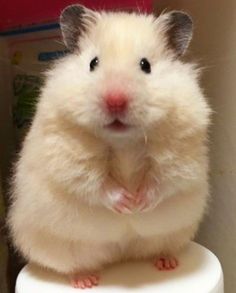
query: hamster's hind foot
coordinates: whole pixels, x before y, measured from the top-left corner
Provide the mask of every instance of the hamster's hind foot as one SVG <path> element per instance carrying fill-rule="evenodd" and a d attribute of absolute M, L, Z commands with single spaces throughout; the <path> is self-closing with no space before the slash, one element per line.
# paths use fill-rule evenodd
<path fill-rule="evenodd" d="M 177 259 L 175 257 L 171 256 L 160 256 L 156 258 L 154 262 L 155 267 L 159 270 L 164 271 L 172 270 L 176 269 L 177 266 L 178 268 L 179 263 Z"/>
<path fill-rule="evenodd" d="M 95 274 L 88 274 L 84 275 L 80 274 L 76 274 L 72 276 L 71 281 L 71 285 L 75 288 L 83 289 L 90 288 L 91 288 L 98 285 L 99 281 L 99 276 Z"/>

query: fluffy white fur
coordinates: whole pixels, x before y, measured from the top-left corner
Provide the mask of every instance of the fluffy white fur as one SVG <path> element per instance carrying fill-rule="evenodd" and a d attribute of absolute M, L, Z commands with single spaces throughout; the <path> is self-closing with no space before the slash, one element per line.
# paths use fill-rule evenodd
<path fill-rule="evenodd" d="M 36 115 L 25 141 L 17 163 L 13 185 L 12 205 L 8 220 L 15 245 L 27 260 L 65 274 L 96 270 L 109 263 L 123 259 L 149 257 L 164 253 L 173 253 L 185 245 L 194 236 L 205 209 L 208 196 L 208 164 L 206 138 L 210 111 L 198 83 L 198 73 L 192 65 L 185 64 L 174 58 L 174 54 L 167 48 L 163 16 L 156 19 L 152 16 L 121 13 L 97 13 L 97 21 L 80 40 L 80 51 L 63 58 L 49 73 L 39 101 Z M 107 92 L 121 89 L 131 97 L 128 113 L 121 121 L 133 126 L 128 130 L 118 134 L 104 128 L 113 119 L 105 112 L 102 98 Z M 120 189 L 125 188 L 134 194 L 140 185 L 145 187 L 147 197 L 150 205 L 145 212 L 136 212 L 129 214 L 119 214 L 112 210 L 114 203 L 119 199 Z M 140 70 L 139 62 L 142 57 L 148 58 L 152 66 L 152 74 L 146 74 Z M 99 56 L 99 65 L 94 72 L 89 72 L 89 63 L 95 56 Z"/>

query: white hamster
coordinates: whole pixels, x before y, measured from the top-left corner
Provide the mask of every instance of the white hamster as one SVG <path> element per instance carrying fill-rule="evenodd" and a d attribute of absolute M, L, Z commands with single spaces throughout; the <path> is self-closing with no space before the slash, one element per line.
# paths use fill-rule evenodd
<path fill-rule="evenodd" d="M 8 217 L 11 235 L 16 247 L 28 261 L 70 276 L 74 287 L 87 288 L 98 284 L 98 272 L 104 265 L 125 259 L 155 258 L 154 263 L 158 269 L 173 269 L 179 264 L 173 255 L 189 242 L 195 234 L 206 208 L 208 196 L 208 160 L 207 131 L 211 112 L 198 82 L 199 73 L 195 66 L 181 61 L 192 37 L 192 20 L 186 13 L 176 11 L 165 13 L 159 16 L 121 12 L 97 12 L 80 5 L 72 5 L 63 10 L 60 20 L 64 41 L 70 52 L 67 56 L 58 61 L 48 73 L 37 107 L 36 115 L 26 138 L 16 166 L 12 186 L 12 204 Z"/>

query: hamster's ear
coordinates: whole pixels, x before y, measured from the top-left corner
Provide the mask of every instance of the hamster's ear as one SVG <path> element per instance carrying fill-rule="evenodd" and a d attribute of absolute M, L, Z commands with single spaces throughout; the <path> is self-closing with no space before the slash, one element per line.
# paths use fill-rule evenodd
<path fill-rule="evenodd" d="M 92 25 L 96 23 L 97 15 L 97 13 L 81 5 L 70 5 L 65 8 L 62 12 L 60 16 L 60 25 L 64 42 L 68 49 L 72 52 L 76 49 L 80 48 L 79 47 L 79 40 L 81 36 L 87 32 Z"/>
<path fill-rule="evenodd" d="M 192 18 L 187 14 L 183 12 L 179 11 L 174 11 L 160 15 L 157 19 L 158 23 L 160 22 L 164 22 L 164 29 L 167 39 L 168 46 L 173 50 L 177 56 L 182 56 L 186 51 L 192 38 L 193 30 L 193 25 Z"/>

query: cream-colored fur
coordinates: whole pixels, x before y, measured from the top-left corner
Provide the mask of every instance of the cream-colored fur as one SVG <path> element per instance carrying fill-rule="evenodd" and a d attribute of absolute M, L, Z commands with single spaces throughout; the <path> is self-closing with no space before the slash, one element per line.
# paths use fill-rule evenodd
<path fill-rule="evenodd" d="M 194 235 L 205 211 L 208 195 L 208 165 L 206 139 L 210 111 L 198 83 L 198 73 L 192 65 L 176 60 L 166 44 L 164 26 L 160 18 L 156 20 L 153 16 L 119 13 L 101 13 L 93 27 L 80 41 L 80 51 L 63 58 L 47 75 L 47 80 L 42 92 L 34 121 L 24 143 L 16 168 L 13 184 L 12 206 L 8 218 L 12 236 L 16 246 L 26 259 L 62 273 L 70 273 L 78 271 L 96 270 L 108 263 L 126 258 L 135 258 L 148 257 L 162 253 L 173 253 L 187 243 Z M 128 113 L 122 121 L 133 126 L 125 132 L 115 133 L 104 128 L 105 124 L 112 122 L 111 118 L 104 110 L 101 98 L 106 92 L 121 89 L 132 98 Z M 146 212 L 136 212 L 129 214 L 120 214 L 113 211 L 112 206 L 117 199 L 121 185 L 134 194 L 140 184 L 147 184 L 150 207 Z M 148 76 L 139 69 L 139 60 L 144 57 L 148 58 L 152 66 L 152 72 Z M 99 56 L 99 65 L 94 72 L 89 72 L 89 63 L 95 56 Z"/>

